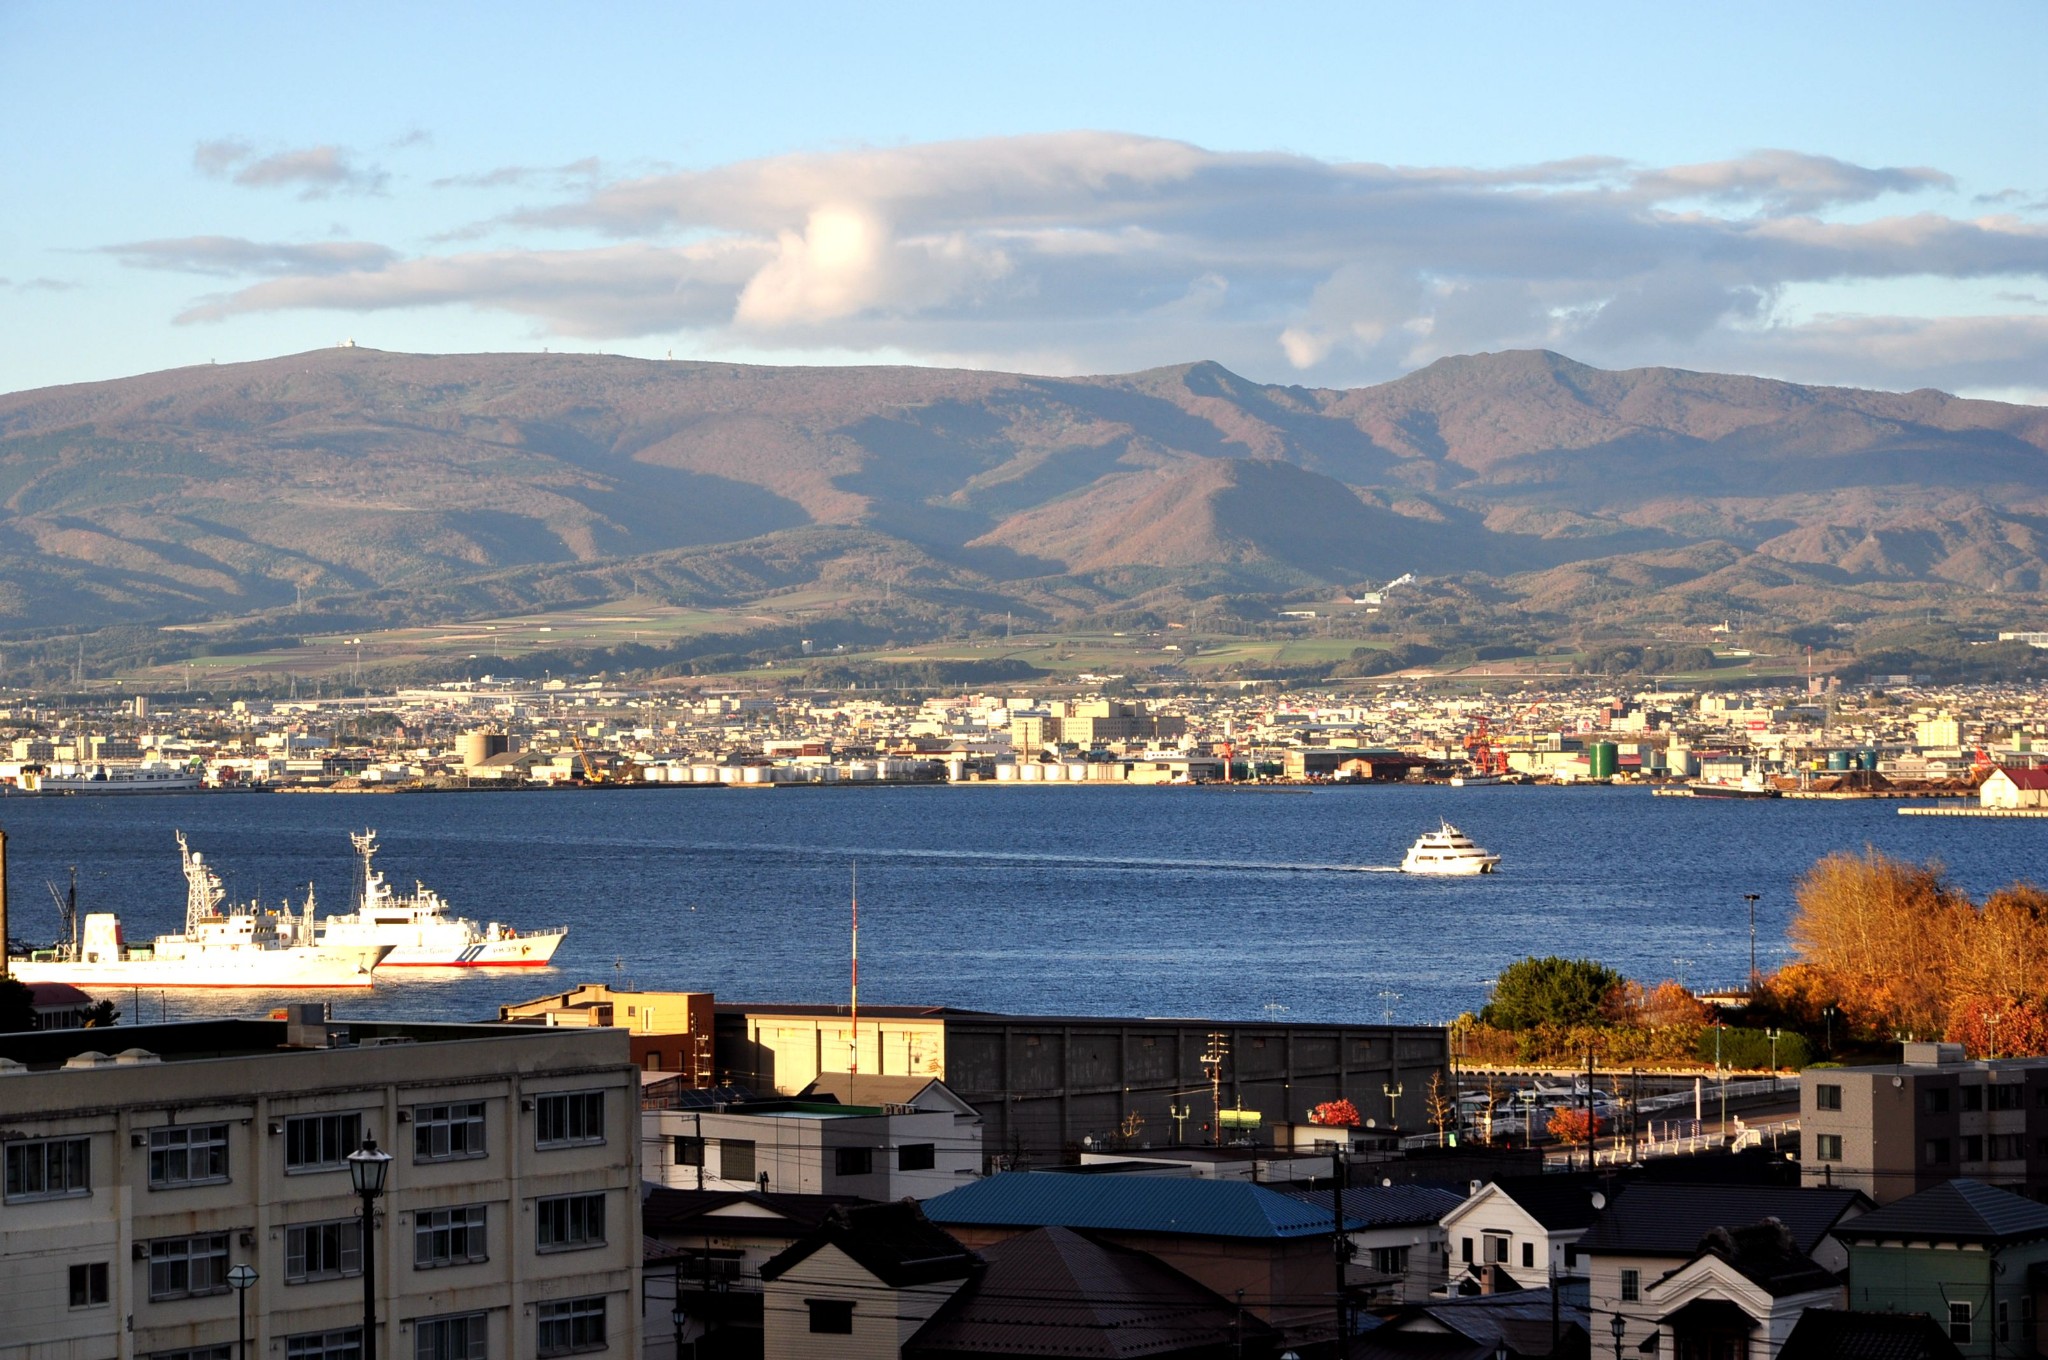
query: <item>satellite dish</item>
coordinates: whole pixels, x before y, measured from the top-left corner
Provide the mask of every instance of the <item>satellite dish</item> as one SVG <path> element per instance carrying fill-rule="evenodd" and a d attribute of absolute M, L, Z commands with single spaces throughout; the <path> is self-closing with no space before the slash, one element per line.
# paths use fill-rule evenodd
<path fill-rule="evenodd" d="M 1478 1179 L 1473 1179 L 1468 1184 L 1468 1194 L 1475 1195 L 1481 1190 L 1483 1182 Z"/>
<path fill-rule="evenodd" d="M 1602 1210 L 1606 1207 L 1607 1201 L 1606 1197 L 1603 1192 L 1595 1191 L 1591 1195 L 1591 1201 L 1592 1205 L 1595 1210 Z"/>
<path fill-rule="evenodd" d="M 1390 1177 L 1383 1177 L 1380 1183 L 1382 1187 L 1388 1188 L 1392 1187 L 1393 1183 Z"/>
<path fill-rule="evenodd" d="M 1891 1084 L 1895 1088 L 1903 1088 L 1903 1080 L 1902 1076 L 1894 1075 L 1891 1080 Z"/>

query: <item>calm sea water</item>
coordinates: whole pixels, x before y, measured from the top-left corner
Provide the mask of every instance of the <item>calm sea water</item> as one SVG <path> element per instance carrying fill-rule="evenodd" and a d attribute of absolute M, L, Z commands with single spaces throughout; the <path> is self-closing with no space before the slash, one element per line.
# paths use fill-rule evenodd
<path fill-rule="evenodd" d="M 1486 982 L 1506 963 L 1533 952 L 1597 957 L 1638 978 L 1734 983 L 1747 972 L 1747 892 L 1758 892 L 1759 963 L 1780 959 L 1794 880 L 1820 854 L 1869 846 L 1916 860 L 1937 859 L 1974 895 L 2022 878 L 2048 882 L 2048 822 L 1898 817 L 1895 802 L 1728 802 L 1653 797 L 1638 789 L 1351 788 L 1290 792 L 990 787 L 759 791 L 593 791 L 458 795 L 265 795 L 0 800 L 0 824 L 8 832 L 13 933 L 24 940 L 55 937 L 58 917 L 43 886 L 78 866 L 82 910 L 119 910 L 131 939 L 179 928 L 184 904 L 173 829 L 213 861 L 236 899 L 299 900 L 312 881 L 326 910 L 347 910 L 354 828 L 380 831 L 380 866 L 401 889 L 421 879 L 471 917 L 572 927 L 551 972 L 390 978 L 335 1002 L 340 1015 L 445 1019 L 483 1018 L 498 1005 L 589 980 L 711 990 L 731 1001 L 840 1002 L 846 997 L 849 880 L 859 863 L 862 1000 L 1046 1013 L 1177 1015 L 1243 1019 L 1440 1021 L 1483 1002 Z M 1497 876 L 1433 881 L 1391 872 L 1409 842 L 1443 815 L 1505 859 Z M 246 1011 L 275 998 L 170 994 L 121 997 L 124 1010 L 148 1019 Z"/>

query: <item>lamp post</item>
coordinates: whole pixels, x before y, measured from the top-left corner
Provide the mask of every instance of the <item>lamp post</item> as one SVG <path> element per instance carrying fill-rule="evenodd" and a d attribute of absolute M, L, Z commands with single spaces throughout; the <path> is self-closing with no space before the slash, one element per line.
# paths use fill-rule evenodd
<path fill-rule="evenodd" d="M 378 1149 L 374 1139 L 366 1138 L 363 1147 L 347 1156 L 352 1187 L 362 1202 L 361 1240 L 364 1304 L 361 1360 L 377 1360 L 374 1229 L 374 1203 L 385 1191 L 391 1155 Z"/>
<path fill-rule="evenodd" d="M 1749 993 L 1753 1000 L 1757 988 L 1758 976 L 1756 962 L 1756 926 L 1755 922 L 1756 904 L 1761 895 L 1754 892 L 1743 894 L 1748 905 L 1749 925 L 1749 963 L 1748 986 Z"/>
<path fill-rule="evenodd" d="M 246 1301 L 247 1290 L 259 1279 L 258 1272 L 245 1262 L 231 1267 L 227 1274 L 228 1282 L 236 1292 L 238 1321 L 237 1360 L 247 1360 Z"/>
<path fill-rule="evenodd" d="M 671 1313 L 674 1338 L 673 1360 L 682 1360 L 683 1340 L 683 1329 L 688 1317 L 682 1305 L 680 1293 L 672 1304 Z"/>
<path fill-rule="evenodd" d="M 1622 1360 L 1622 1345 L 1626 1327 L 1625 1318 L 1617 1311 L 1610 1319 L 1610 1330 L 1613 1340 L 1615 1360 Z"/>

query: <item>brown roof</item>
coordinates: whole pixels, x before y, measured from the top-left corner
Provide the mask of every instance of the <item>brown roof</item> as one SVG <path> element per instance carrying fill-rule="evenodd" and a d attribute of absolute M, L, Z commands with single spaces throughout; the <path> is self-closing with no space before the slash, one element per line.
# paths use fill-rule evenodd
<path fill-rule="evenodd" d="M 643 1202 L 643 1230 L 649 1237 L 668 1237 L 743 1229 L 758 1236 L 797 1238 L 817 1229 L 834 1210 L 872 1203 L 862 1197 L 818 1194 L 765 1193 L 757 1191 L 697 1190 L 650 1186 Z"/>
<path fill-rule="evenodd" d="M 760 1273 L 764 1282 L 773 1282 L 826 1245 L 834 1246 L 884 1283 L 897 1288 L 966 1278 L 978 1268 L 979 1258 L 948 1233 L 928 1221 L 914 1200 L 883 1204 L 868 1204 L 834 1209 L 817 1228 L 765 1263 Z"/>
<path fill-rule="evenodd" d="M 905 1360 L 949 1360 L 965 1356 L 1074 1357 L 1078 1360 L 1225 1356 L 1241 1334 L 1246 1354 L 1265 1354 L 1275 1332 L 1258 1318 L 1146 1253 L 1101 1243 L 1067 1228 L 1041 1228 L 981 1249 L 984 1271 L 957 1293 L 915 1335 L 903 1351 Z"/>

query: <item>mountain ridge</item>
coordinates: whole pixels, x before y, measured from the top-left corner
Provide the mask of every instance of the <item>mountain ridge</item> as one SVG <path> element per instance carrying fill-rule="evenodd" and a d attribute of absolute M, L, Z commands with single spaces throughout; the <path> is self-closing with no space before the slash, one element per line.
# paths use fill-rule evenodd
<path fill-rule="evenodd" d="M 196 619 L 360 593 L 461 599 L 463 583 L 531 571 L 578 574 L 820 531 L 855 531 L 895 543 L 973 596 L 1008 594 L 1044 610 L 1100 607 L 1136 589 L 1115 580 L 1285 592 L 1385 578 L 1406 570 L 1491 577 L 1537 600 L 1572 596 L 1541 575 L 1585 563 L 1675 552 L 1712 577 L 1690 548 L 1711 543 L 1760 561 L 1745 579 L 1807 581 L 1838 591 L 1895 583 L 2032 593 L 2048 574 L 2048 410 L 1921 391 L 1892 393 L 1662 368 L 1599 370 L 1546 350 L 1448 357 L 1383 385 L 1341 390 L 1254 383 L 1210 361 L 1078 378 L 887 366 L 786 368 L 580 355 L 402 355 L 352 347 L 0 395 L 0 628 Z M 1676 589 L 1647 564 L 1618 574 L 1652 592 Z"/>

